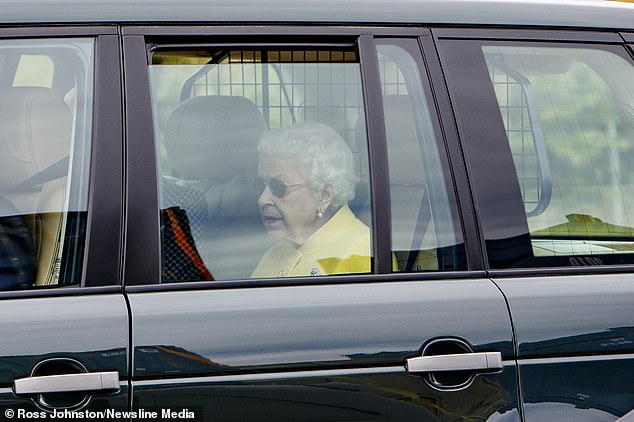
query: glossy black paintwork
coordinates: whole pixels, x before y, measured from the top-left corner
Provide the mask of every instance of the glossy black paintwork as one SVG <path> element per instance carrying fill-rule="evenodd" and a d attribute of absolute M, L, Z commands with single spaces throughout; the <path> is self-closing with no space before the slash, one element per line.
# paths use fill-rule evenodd
<path fill-rule="evenodd" d="M 204 421 L 228 421 L 267 420 L 300 422 L 315 421 L 392 421 L 396 422 L 429 421 L 485 420 L 490 417 L 504 414 L 516 409 L 515 366 L 507 366 L 502 373 L 477 377 L 473 384 L 461 392 L 440 392 L 429 387 L 422 378 L 405 374 L 403 370 L 387 370 L 382 373 L 365 373 L 361 370 L 342 374 L 298 374 L 288 373 L 258 380 L 242 381 L 228 377 L 218 377 L 214 380 L 198 379 L 135 383 L 133 408 L 146 408 L 158 402 L 169 407 L 183 407 L 191 409 Z"/>
<path fill-rule="evenodd" d="M 126 305 L 122 295 L 103 295 L 0 300 L 3 317 L 0 324 L 0 387 L 11 387 L 15 379 L 28 377 L 35 365 L 43 360 L 54 357 L 67 357 L 77 359 L 90 371 L 117 370 L 124 381 L 127 377 L 128 318 Z"/>
<path fill-rule="evenodd" d="M 524 402 L 526 422 L 537 422 L 556 415 L 560 420 L 589 421 L 615 420 L 631 411 L 634 407 L 634 385 L 628 375 L 634 373 L 634 354 L 624 356 L 575 358 L 559 360 L 551 359 L 523 361 L 520 366 L 521 377 L 526 381 L 522 383 Z"/>
<path fill-rule="evenodd" d="M 632 308 L 634 298 L 631 274 L 587 274 L 576 276 L 524 277 L 495 279 L 508 300 L 517 339 L 525 421 L 535 422 L 556 416 L 560 420 L 588 421 L 615 420 L 634 409 L 634 390 L 630 375 L 634 368 L 634 315 Z"/>
<path fill-rule="evenodd" d="M 634 353 L 634 290 L 633 286 L 634 278 L 629 274 L 605 275 L 593 275 L 550 277 L 530 277 L 495 280 L 508 299 L 517 339 L 520 358 L 553 356 L 608 355 L 618 353 Z"/>
<path fill-rule="evenodd" d="M 427 341 L 440 337 L 454 337 L 464 339 L 476 350 L 500 350 L 507 359 L 513 355 L 511 327 L 504 300 L 494 285 L 486 280 L 465 280 L 459 281 L 324 285 L 266 288 L 129 294 L 133 318 L 134 342 L 134 378 L 140 378 L 264 371 L 395 365 L 403 365 L 406 357 L 417 355 Z M 148 360 L 146 354 L 158 347 L 176 347 L 190 354 L 195 365 L 181 368 L 168 365 L 143 366 Z"/>

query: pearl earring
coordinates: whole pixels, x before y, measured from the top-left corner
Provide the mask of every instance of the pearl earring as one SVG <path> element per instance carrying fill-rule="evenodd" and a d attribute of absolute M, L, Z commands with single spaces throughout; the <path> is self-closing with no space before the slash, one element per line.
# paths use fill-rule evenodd
<path fill-rule="evenodd" d="M 318 216 L 316 217 L 320 219 L 323 218 L 323 212 L 319 211 L 318 211 L 316 215 Z"/>

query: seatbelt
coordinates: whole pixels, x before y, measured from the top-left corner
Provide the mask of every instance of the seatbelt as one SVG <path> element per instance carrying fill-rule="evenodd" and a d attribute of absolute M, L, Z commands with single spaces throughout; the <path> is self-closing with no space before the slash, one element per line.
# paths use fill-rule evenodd
<path fill-rule="evenodd" d="M 409 252 L 405 272 L 411 272 L 413 268 L 421 248 L 424 235 L 428 228 L 431 217 L 431 212 L 429 200 L 428 189 L 425 188 L 421 201 L 421 202 L 412 241 L 412 245 Z"/>
<path fill-rule="evenodd" d="M 27 190 L 42 184 L 68 175 L 69 156 L 66 156 L 36 173 L 9 190 L 0 192 L 1 195 L 22 190 Z"/>

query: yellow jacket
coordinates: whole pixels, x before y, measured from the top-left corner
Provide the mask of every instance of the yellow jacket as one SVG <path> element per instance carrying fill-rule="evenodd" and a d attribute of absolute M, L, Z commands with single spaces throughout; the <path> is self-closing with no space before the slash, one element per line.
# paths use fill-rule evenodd
<path fill-rule="evenodd" d="M 285 241 L 277 243 L 270 248 L 264 255 L 251 276 L 253 278 L 308 276 L 354 273 L 370 273 L 371 266 L 370 230 L 364 223 L 357 219 L 346 204 L 334 214 L 332 218 L 328 221 L 314 233 L 298 248 Z"/>

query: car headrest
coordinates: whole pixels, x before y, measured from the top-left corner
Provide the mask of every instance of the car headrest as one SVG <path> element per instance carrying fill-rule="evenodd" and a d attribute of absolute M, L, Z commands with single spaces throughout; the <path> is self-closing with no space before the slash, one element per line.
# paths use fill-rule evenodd
<path fill-rule="evenodd" d="M 194 180 L 226 180 L 245 171 L 247 166 L 253 166 L 258 140 L 267 127 L 263 117 L 255 104 L 244 97 L 222 96 L 199 96 L 187 100 L 178 105 L 169 116 L 166 123 L 164 144 L 166 148 L 167 155 L 179 177 Z"/>
<path fill-rule="evenodd" d="M 6 192 L 17 186 L 22 182 L 60 160 L 69 154 L 72 130 L 72 116 L 61 95 L 47 88 L 31 87 L 16 87 L 0 92 L 0 191 Z"/>

